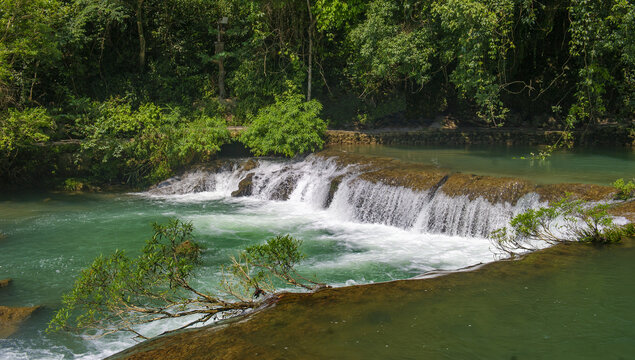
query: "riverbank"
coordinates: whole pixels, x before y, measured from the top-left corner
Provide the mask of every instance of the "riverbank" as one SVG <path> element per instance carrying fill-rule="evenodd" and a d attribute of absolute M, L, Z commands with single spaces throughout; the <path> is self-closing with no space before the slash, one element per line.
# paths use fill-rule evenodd
<path fill-rule="evenodd" d="M 0 304 L 15 307 L 45 305 L 19 327 L 9 339 L 0 340 L 0 344 L 13 359 L 38 352 L 40 358 L 52 358 L 66 353 L 68 357 L 101 358 L 135 344 L 128 334 L 117 334 L 97 342 L 70 334 L 42 334 L 63 293 L 67 292 L 80 270 L 99 254 L 108 254 L 118 249 L 133 252 L 141 246 L 153 221 L 163 222 L 177 214 L 183 221 L 193 221 L 199 242 L 207 249 L 197 282 L 212 290 L 219 282 L 220 267 L 239 250 L 276 234 L 291 234 L 304 241 L 303 250 L 307 256 L 297 270 L 335 286 L 373 283 L 409 278 L 432 271 L 446 271 L 495 260 L 491 243 L 486 237 L 492 230 L 506 225 L 514 214 L 541 203 L 536 194 L 540 188 L 544 197 L 561 195 L 566 189 L 591 199 L 610 199 L 615 189 L 606 186 L 576 184 L 538 185 L 524 179 L 471 175 L 434 165 L 400 161 L 390 158 L 330 150 L 289 161 L 273 158 L 219 160 L 191 169 L 145 193 L 95 194 L 91 193 L 13 194 L 0 201 L 0 225 L 7 236 L 2 242 L 0 278 L 14 278 L 13 285 L 0 292 Z M 151 337 L 184 324 L 166 323 L 144 327 L 144 333 Z M 236 193 L 249 180 L 251 189 Z M 28 261 L 24 261 L 24 247 L 29 248 Z M 625 211 L 633 213 L 632 202 L 625 206 Z M 55 274 L 54 278 L 42 277 L 41 273 Z M 403 304 L 394 298 L 392 304 Z M 447 302 L 459 301 L 450 297 Z"/>
<path fill-rule="evenodd" d="M 524 358 L 555 357 L 565 359 L 626 357 L 635 349 L 633 321 L 635 317 L 630 301 L 635 290 L 627 279 L 635 268 L 633 239 L 625 239 L 622 244 L 603 248 L 580 244 L 557 246 L 532 253 L 517 261 L 500 261 L 487 264 L 470 271 L 461 271 L 426 279 L 400 281 L 323 290 L 312 294 L 279 294 L 273 305 L 246 316 L 203 328 L 184 331 L 149 340 L 108 359 L 243 359 L 255 357 L 262 359 L 296 358 L 311 359 L 457 358 Z"/>
<path fill-rule="evenodd" d="M 120 179 L 96 176 L 93 170 L 102 166 L 118 168 L 126 161 L 114 158 L 104 164 L 82 152 L 82 140 L 73 139 L 53 142 L 36 146 L 23 154 L 29 170 L 18 177 L 20 182 L 3 184 L 3 189 L 18 189 L 29 187 L 75 191 L 90 191 L 127 189 L 140 190 L 144 182 L 127 182 Z M 510 128 L 493 129 L 489 128 L 444 128 L 423 127 L 419 128 L 396 128 L 361 131 L 327 130 L 324 138 L 326 147 L 337 145 L 363 145 L 372 144 L 395 145 L 452 145 L 456 146 L 473 145 L 529 146 L 534 147 L 536 154 L 541 147 L 557 143 L 563 135 L 562 131 Z M 592 147 L 598 145 L 613 148 L 632 149 L 635 143 L 635 131 L 632 127 L 618 126 L 602 126 L 586 132 L 581 130 L 573 132 L 575 147 Z M 248 156 L 250 151 L 236 140 L 245 127 L 229 127 L 231 142 L 222 146 L 219 153 L 211 158 L 221 158 L 229 156 Z M 181 171 L 192 163 L 191 160 L 208 156 L 204 154 L 193 154 L 189 162 L 173 165 L 173 171 Z"/>
<path fill-rule="evenodd" d="M 516 145 L 527 145 L 531 146 L 552 145 L 560 140 L 565 132 L 556 130 L 527 129 L 519 128 L 462 128 L 448 129 L 423 127 L 416 128 L 380 129 L 364 131 L 327 130 L 326 144 L 356 144 L 415 145 L 495 145 L 499 144 L 511 146 Z M 602 145 L 622 147 L 635 147 L 635 131 L 632 127 L 618 126 L 604 126 L 595 128 L 591 131 L 583 130 L 572 131 L 573 141 L 576 146 L 589 146 Z"/>

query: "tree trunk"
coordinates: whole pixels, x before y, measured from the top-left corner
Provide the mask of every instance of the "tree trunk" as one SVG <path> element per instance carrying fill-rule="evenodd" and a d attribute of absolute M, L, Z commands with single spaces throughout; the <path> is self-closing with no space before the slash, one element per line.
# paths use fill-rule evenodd
<path fill-rule="evenodd" d="M 136 18 L 138 31 L 139 41 L 139 62 L 140 72 L 143 72 L 145 66 L 146 48 L 146 43 L 144 35 L 143 24 L 143 18 L 142 20 L 143 12 L 143 6 L 144 0 L 137 0 Z"/>
<path fill-rule="evenodd" d="M 307 96 L 307 101 L 311 101 L 312 77 L 312 55 L 313 39 L 312 32 L 314 23 L 311 10 L 310 0 L 306 1 L 310 21 L 309 25 L 308 34 L 309 44 L 308 53 L 308 73 Z"/>

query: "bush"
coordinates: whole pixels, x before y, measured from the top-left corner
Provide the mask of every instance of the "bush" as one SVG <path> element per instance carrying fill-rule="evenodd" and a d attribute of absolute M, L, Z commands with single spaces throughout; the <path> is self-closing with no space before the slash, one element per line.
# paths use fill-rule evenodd
<path fill-rule="evenodd" d="M 326 124 L 319 116 L 322 106 L 320 102 L 316 100 L 305 102 L 303 95 L 288 90 L 283 96 L 277 97 L 275 104 L 262 108 L 249 127 L 241 136 L 240 140 L 257 156 L 261 156 L 269 154 L 278 154 L 288 157 L 292 157 L 298 154 L 321 149 L 324 143 L 323 137 L 326 130 Z"/>
<path fill-rule="evenodd" d="M 519 251 L 529 251 L 537 249 L 535 241 L 545 242 L 552 245 L 560 243 L 575 242 L 583 242 L 597 244 L 607 244 L 619 242 L 622 237 L 632 233 L 634 227 L 630 225 L 621 227 L 614 224 L 612 218 L 607 211 L 611 204 L 591 204 L 581 200 L 572 200 L 569 194 L 565 197 L 549 206 L 528 210 L 515 216 L 510 222 L 510 228 L 505 227 L 495 230 L 490 235 L 496 248 L 512 256 L 517 255 Z"/>
<path fill-rule="evenodd" d="M 95 104 L 94 110 L 79 121 L 78 126 L 85 137 L 82 147 L 82 153 L 93 161 L 90 170 L 92 176 L 101 181 L 114 182 L 116 181 L 134 185 L 156 182 L 172 175 L 176 169 L 196 161 L 208 160 L 220 150 L 220 146 L 229 140 L 229 133 L 222 118 L 202 115 L 195 116 L 193 121 L 189 121 L 178 109 L 163 109 L 151 103 L 143 104 L 136 111 L 128 104 L 116 99 L 100 104 Z"/>
<path fill-rule="evenodd" d="M 12 156 L 23 148 L 32 146 L 36 143 L 48 141 L 50 132 L 56 128 L 55 121 L 48 114 L 44 108 L 32 108 L 23 110 L 9 109 L 5 115 L 0 115 L 0 153 L 4 156 Z"/>
<path fill-rule="evenodd" d="M 41 156 L 37 156 L 42 150 L 37 147 L 37 143 L 43 143 L 49 140 L 51 134 L 56 127 L 54 119 L 48 114 L 44 108 L 30 108 L 24 110 L 10 109 L 4 114 L 0 114 L 0 182 L 5 181 L 10 182 L 34 172 L 41 172 Z"/>
<path fill-rule="evenodd" d="M 625 183 L 624 179 L 620 178 L 615 181 L 613 185 L 618 192 L 615 196 L 615 199 L 620 200 L 626 200 L 632 197 L 633 193 L 635 190 L 635 183 L 631 180 L 627 183 Z"/>

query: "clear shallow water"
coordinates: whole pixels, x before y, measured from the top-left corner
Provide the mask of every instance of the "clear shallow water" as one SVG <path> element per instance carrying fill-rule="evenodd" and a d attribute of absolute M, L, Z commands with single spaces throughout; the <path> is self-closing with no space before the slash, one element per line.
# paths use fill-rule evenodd
<path fill-rule="evenodd" d="M 381 145 L 339 145 L 330 147 L 330 149 L 345 151 L 351 153 L 394 158 L 403 161 L 431 164 L 461 172 L 482 175 L 521 177 L 542 184 L 571 182 L 610 185 L 618 178 L 630 179 L 635 177 L 635 151 L 627 148 L 603 149 L 580 148 L 571 150 L 558 150 L 545 160 L 521 160 L 520 156 L 527 156 L 531 152 L 537 153 L 537 147 L 476 146 L 403 146 Z"/>
<path fill-rule="evenodd" d="M 219 359 L 233 358 L 240 359 L 258 354 L 263 359 L 471 359 L 632 359 L 635 352 L 635 312 L 632 301 L 635 291 L 632 275 L 635 270 L 635 249 L 631 244 L 599 249 L 588 246 L 554 248 L 520 261 L 492 263 L 474 272 L 457 273 L 429 280 L 386 283 L 370 287 L 356 287 L 323 291 L 308 297 L 285 300 L 275 307 L 254 315 L 249 321 L 232 324 L 206 336 L 195 336 L 186 333 L 175 345 L 189 350 L 188 357 L 200 359 L 206 354 L 213 354 Z M 151 352 L 146 358 L 155 358 Z"/>
<path fill-rule="evenodd" d="M 441 193 L 415 193 L 411 190 L 359 180 L 354 169 L 338 167 L 333 161 L 310 157 L 296 162 L 263 162 L 254 170 L 254 194 L 246 198 L 229 197 L 245 174 L 239 167 L 217 174 L 197 171 L 171 182 L 153 193 L 103 195 L 25 194 L 0 197 L 0 230 L 9 236 L 0 240 L 0 279 L 10 277 L 15 280 L 11 286 L 0 290 L 0 304 L 12 306 L 44 305 L 12 337 L 0 341 L 0 359 L 101 358 L 135 344 L 126 333 L 97 340 L 71 334 L 44 334 L 45 326 L 59 305 L 61 295 L 71 289 L 74 278 L 95 256 L 122 249 L 135 253 L 150 235 L 152 222 L 176 217 L 193 222 L 197 239 L 206 247 L 201 268 L 195 281 L 199 287 L 213 291 L 219 279 L 219 265 L 227 263 L 230 255 L 251 244 L 260 243 L 272 235 L 289 233 L 304 240 L 303 250 L 308 256 L 299 268 L 300 272 L 336 286 L 409 278 L 434 269 L 450 270 L 496 259 L 483 235 L 504 223 L 515 213 L 539 203 L 533 195 L 515 205 L 505 204 L 493 205 L 482 199 L 471 200 L 466 197 L 449 198 Z M 179 325 L 173 322 L 146 326 L 142 332 L 152 336 Z M 325 206 L 331 180 L 340 176 L 341 182 L 329 206 Z M 288 201 L 274 201 L 289 185 L 293 187 Z"/>
<path fill-rule="evenodd" d="M 247 245 L 258 243 L 275 234 L 289 233 L 304 240 L 303 250 L 308 258 L 298 269 L 304 274 L 317 276 L 321 280 L 336 285 L 365 283 L 407 278 L 435 269 L 454 269 L 494 259 L 486 239 L 419 233 L 384 225 L 359 223 L 345 220 L 332 211 L 312 207 L 310 203 L 289 201 L 285 202 L 248 198 L 234 199 L 213 192 L 159 197 L 132 195 L 67 195 L 61 194 L 17 195 L 0 200 L 0 230 L 9 236 L 0 241 L 0 278 L 12 277 L 15 282 L 0 291 L 0 304 L 10 306 L 44 305 L 12 337 L 0 341 L 0 359 L 101 358 L 134 344 L 126 334 L 96 340 L 68 334 L 44 334 L 46 324 L 60 304 L 61 295 L 70 289 L 76 276 L 94 257 L 120 249 L 133 253 L 142 247 L 144 240 L 151 235 L 150 223 L 176 216 L 193 222 L 197 238 L 206 248 L 196 284 L 213 292 L 219 278 L 219 265 L 227 263 L 228 257 Z M 151 334 L 158 334 L 176 325 L 167 323 L 148 329 Z"/>

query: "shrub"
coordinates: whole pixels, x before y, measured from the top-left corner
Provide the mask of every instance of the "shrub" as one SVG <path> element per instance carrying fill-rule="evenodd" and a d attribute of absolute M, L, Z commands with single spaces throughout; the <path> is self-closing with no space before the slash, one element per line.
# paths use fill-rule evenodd
<path fill-rule="evenodd" d="M 326 130 L 326 124 L 319 116 L 322 106 L 320 102 L 316 100 L 305 102 L 303 96 L 290 90 L 277 98 L 275 104 L 262 108 L 249 127 L 241 136 L 241 140 L 257 157 L 269 154 L 278 154 L 288 157 L 292 157 L 298 154 L 315 151 L 321 149 L 324 143 L 323 137 Z"/>
<path fill-rule="evenodd" d="M 618 192 L 615 196 L 615 199 L 622 200 L 626 200 L 632 197 L 633 193 L 635 190 L 635 183 L 631 180 L 627 183 L 623 180 L 625 179 L 621 178 L 614 181 L 613 185 Z"/>
<path fill-rule="evenodd" d="M 627 235 L 632 230 L 632 226 L 619 227 L 614 224 L 612 218 L 607 211 L 611 204 L 591 204 L 581 200 L 572 200 L 569 194 L 567 196 L 549 206 L 531 209 L 515 216 L 510 222 L 510 228 L 504 227 L 496 230 L 489 235 L 496 248 L 513 256 L 524 250 L 530 251 L 536 249 L 536 240 L 550 244 L 573 242 L 584 242 L 598 244 L 607 244 L 619 242 L 622 236 Z"/>
<path fill-rule="evenodd" d="M 0 181 L 14 181 L 19 178 L 25 177 L 33 172 L 42 172 L 44 167 L 49 168 L 42 165 L 41 147 L 35 146 L 39 143 L 43 143 L 49 140 L 51 134 L 56 127 L 54 119 L 48 114 L 44 108 L 30 108 L 24 110 L 10 109 L 4 114 L 0 113 Z"/>
<path fill-rule="evenodd" d="M 94 111 L 85 116 L 78 122 L 78 126 L 85 137 L 82 147 L 83 154 L 92 160 L 91 170 L 92 176 L 99 180 L 111 182 L 118 181 L 134 185 L 156 182 L 172 175 L 175 170 L 194 161 L 207 160 L 219 151 L 221 145 L 229 140 L 229 133 L 222 118 L 202 115 L 197 116 L 191 122 L 177 109 L 163 109 L 151 103 L 144 104 L 134 111 L 130 105 L 119 100 L 111 100 L 101 104 L 96 104 Z"/>

